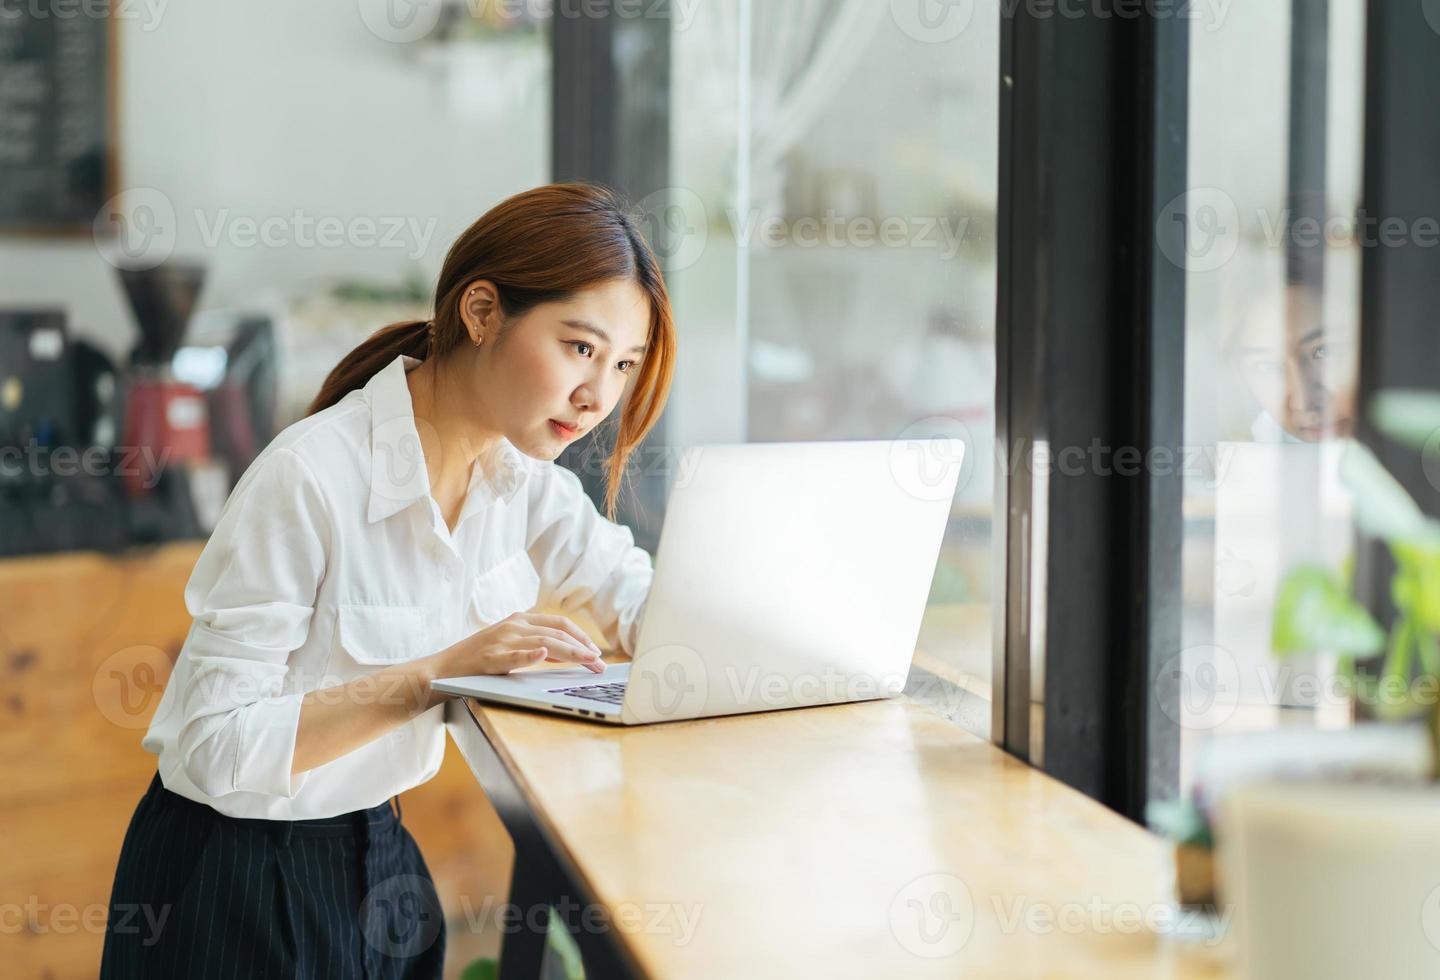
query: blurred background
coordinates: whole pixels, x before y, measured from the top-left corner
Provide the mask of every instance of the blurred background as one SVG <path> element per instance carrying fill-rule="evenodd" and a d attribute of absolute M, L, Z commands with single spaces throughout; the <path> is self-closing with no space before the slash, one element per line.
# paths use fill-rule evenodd
<path fill-rule="evenodd" d="M 274 434 L 297 418 L 339 358 L 380 325 L 430 315 L 431 289 L 449 244 L 483 212 L 510 194 L 554 180 L 594 179 L 622 190 L 666 267 L 680 338 L 678 373 L 666 415 L 641 454 L 619 518 L 653 551 L 680 448 L 706 443 L 956 435 L 968 448 L 914 663 L 958 692 L 947 706 L 958 725 L 990 738 L 992 662 L 1003 598 L 996 554 L 996 289 L 1001 0 L 975 0 L 958 31 L 879 0 L 703 0 L 592 17 L 544 2 L 334 0 L 239 4 L 132 4 L 97 17 L 38 4 L 0 17 L 0 664 L 3 673 L 0 903 L 78 909 L 79 926 L 28 913 L 0 930 L 15 976 L 93 974 L 103 936 L 83 915 L 105 903 L 124 826 L 155 765 L 138 744 L 189 625 L 180 591 L 231 487 Z M 1190 30 L 1191 234 L 1217 238 L 1220 250 L 1186 257 L 1183 627 L 1185 670 L 1235 679 L 1230 695 L 1182 698 L 1181 786 L 1188 784 L 1201 745 L 1219 731 L 1349 726 L 1350 704 L 1294 689 L 1269 653 L 1270 613 L 1283 569 L 1308 558 L 1338 561 L 1352 544 L 1351 515 L 1336 478 L 1337 442 L 1354 427 L 1361 247 L 1344 220 L 1308 247 L 1287 232 L 1298 217 L 1354 216 L 1362 189 L 1364 2 L 1274 3 L 1239 4 Z M 509 840 L 454 752 L 441 775 L 404 804 L 451 915 L 455 973 L 498 941 L 466 918 L 509 880 Z M 564 457 L 599 501 L 598 447 L 584 441 Z M 1302 670 L 1331 677 L 1334 662 L 1318 656 Z"/>
<path fill-rule="evenodd" d="M 396 319 L 428 316 L 434 279 L 454 237 L 503 197 L 552 180 L 591 178 L 622 190 L 665 263 L 680 333 L 680 362 L 668 412 L 637 462 L 620 518 L 653 551 L 680 447 L 708 442 L 883 438 L 921 431 L 963 437 L 969 455 L 916 657 L 963 686 L 963 723 L 987 736 L 991 639 L 998 6 L 981 4 L 971 30 L 937 44 L 872 0 L 770 4 L 717 0 L 596 21 L 545 3 L 438 2 L 406 5 L 330 0 L 301 5 L 262 0 L 248 5 L 135 5 L 106 16 L 59 16 L 43 6 L 0 22 L 0 442 L 0 545 L 6 690 L 0 823 L 13 846 L 0 874 L 3 901 L 50 907 L 0 934 L 28 975 L 93 974 L 102 938 L 97 928 L 56 929 L 53 909 L 104 906 L 124 825 L 154 766 L 138 744 L 189 624 L 180 594 L 195 556 L 238 476 L 277 431 L 298 418 L 332 366 L 365 335 Z M 462 763 L 455 761 L 404 804 L 452 915 L 455 968 L 497 945 L 486 928 L 465 928 L 466 901 L 505 894 L 510 843 Z M 603 489 L 590 445 L 566 453 L 598 501 Z"/>

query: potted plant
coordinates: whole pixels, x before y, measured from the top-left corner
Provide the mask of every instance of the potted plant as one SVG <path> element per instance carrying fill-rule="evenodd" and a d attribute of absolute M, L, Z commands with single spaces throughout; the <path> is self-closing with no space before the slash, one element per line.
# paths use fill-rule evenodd
<path fill-rule="evenodd" d="M 1365 446 L 1351 441 L 1342 452 L 1341 478 L 1353 496 L 1355 526 L 1363 535 L 1384 540 L 1396 566 L 1389 593 L 1396 614 L 1388 634 L 1351 594 L 1352 561 L 1337 572 L 1317 565 L 1302 565 L 1288 572 L 1278 591 L 1272 629 L 1272 649 L 1281 657 L 1324 651 L 1338 655 L 1338 669 L 1358 703 L 1364 704 L 1379 721 L 1400 721 L 1423 716 L 1429 727 L 1432 750 L 1440 749 L 1440 521 L 1427 516 Z M 1423 451 L 1440 437 L 1440 395 L 1392 391 L 1378 396 L 1371 407 L 1374 423 L 1383 434 Z M 1379 674 L 1358 674 L 1355 661 L 1383 653 Z M 1432 751 L 1432 778 L 1440 778 L 1440 751 Z"/>
<path fill-rule="evenodd" d="M 1271 630 L 1271 648 L 1280 659 L 1321 652 L 1336 655 L 1339 678 L 1374 718 L 1383 722 L 1405 722 L 1423 718 L 1428 726 L 1430 778 L 1440 780 L 1440 522 L 1428 516 L 1364 445 L 1351 441 L 1342 449 L 1341 478 L 1352 496 L 1355 524 L 1362 535 L 1384 541 L 1397 566 L 1390 585 L 1395 617 L 1388 633 L 1352 595 L 1353 560 L 1334 570 L 1311 563 L 1288 571 L 1278 588 Z M 1175 843 L 1175 892 L 1181 906 L 1214 910 L 1222 883 L 1213 862 L 1218 801 L 1203 785 L 1187 799 L 1153 802 L 1147 809 L 1147 824 Z M 1390 391 L 1372 402 L 1372 420 L 1381 432 L 1426 454 L 1440 450 L 1440 394 Z M 1356 662 L 1383 653 L 1379 673 L 1360 673 Z"/>
<path fill-rule="evenodd" d="M 1335 654 L 1354 703 L 1380 723 L 1338 734 L 1358 744 L 1379 733 L 1384 755 L 1353 761 L 1349 772 L 1295 780 L 1291 772 L 1237 786 L 1226 793 L 1215 814 L 1224 902 L 1234 907 L 1240 954 L 1238 975 L 1246 980 L 1322 979 L 1357 976 L 1432 976 L 1440 974 L 1440 794 L 1435 787 L 1440 741 L 1440 523 L 1426 514 L 1365 446 L 1351 441 L 1341 452 L 1340 477 L 1352 495 L 1354 524 L 1362 537 L 1384 541 L 1395 564 L 1389 596 L 1395 614 L 1388 631 L 1351 594 L 1352 561 L 1337 571 L 1313 564 L 1293 568 L 1279 584 L 1272 626 L 1272 649 L 1280 657 L 1323 652 Z M 1394 391 L 1374 400 L 1371 416 L 1379 432 L 1426 453 L 1440 442 L 1440 396 Z M 1414 746 L 1408 780 L 1375 778 L 1398 760 L 1401 746 Z M 1356 671 L 1358 659 L 1381 655 L 1379 674 Z M 1427 726 L 1396 727 L 1423 719 Z"/>

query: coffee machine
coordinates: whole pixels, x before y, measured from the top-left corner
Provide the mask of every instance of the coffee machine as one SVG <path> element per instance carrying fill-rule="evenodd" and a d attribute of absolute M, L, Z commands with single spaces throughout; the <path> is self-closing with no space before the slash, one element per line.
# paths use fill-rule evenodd
<path fill-rule="evenodd" d="M 0 555 L 22 555 L 77 549 L 117 550 L 129 543 L 128 506 L 113 474 L 118 408 L 118 369 L 100 349 L 70 337 L 66 313 L 60 309 L 0 308 Z"/>
<path fill-rule="evenodd" d="M 172 260 L 151 268 L 119 268 L 121 283 L 134 311 L 140 335 L 130 354 L 125 377 L 125 413 L 122 443 L 128 462 L 119 473 L 129 499 L 132 538 L 139 542 L 203 536 L 206 532 L 195 510 L 192 482 L 204 478 L 210 458 L 209 406 L 200 389 L 173 376 L 172 361 L 182 342 L 204 280 L 204 267 Z"/>

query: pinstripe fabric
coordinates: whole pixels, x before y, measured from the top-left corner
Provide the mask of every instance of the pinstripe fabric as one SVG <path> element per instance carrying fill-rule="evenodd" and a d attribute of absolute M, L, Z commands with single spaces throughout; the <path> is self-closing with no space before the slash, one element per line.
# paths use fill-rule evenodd
<path fill-rule="evenodd" d="M 336 978 L 439 978 L 442 974 L 445 943 L 443 920 L 433 883 L 417 846 L 390 804 L 331 818 L 288 822 L 233 818 L 164 789 L 157 775 L 136 809 L 124 841 L 113 886 L 100 975 L 104 978 Z"/>

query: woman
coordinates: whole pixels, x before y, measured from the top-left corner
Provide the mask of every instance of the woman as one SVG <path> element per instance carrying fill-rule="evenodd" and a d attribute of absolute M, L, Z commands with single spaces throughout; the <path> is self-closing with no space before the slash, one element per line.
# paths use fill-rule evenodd
<path fill-rule="evenodd" d="M 674 368 L 675 338 L 669 299 L 654 257 L 614 196 L 588 184 L 560 184 L 516 194 L 479 218 L 452 246 L 437 282 L 434 320 L 390 325 L 360 345 L 331 372 L 305 418 L 281 431 L 237 484 L 184 592 L 193 623 L 143 745 L 159 756 L 157 774 L 131 820 L 117 867 L 102 965 L 104 977 L 439 977 L 444 953 L 443 924 L 426 864 L 388 801 L 436 774 L 444 751 L 441 697 L 429 687 L 435 678 L 504 672 L 550 659 L 603 672 L 602 650 L 568 616 L 531 613 L 540 604 L 591 615 L 607 649 L 632 650 L 653 569 L 628 530 L 599 515 L 574 474 L 551 461 L 623 402 L 608 466 L 607 513 L 612 519 L 622 468 L 662 411 Z M 159 930 L 128 928 L 138 909 L 165 923 Z"/>

